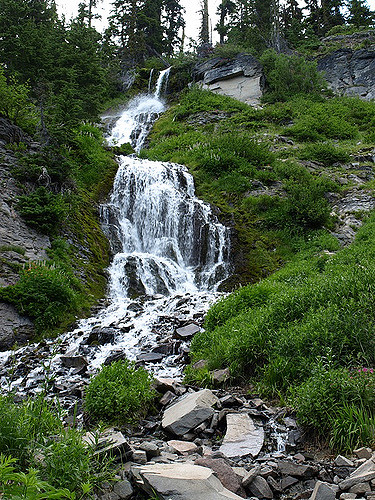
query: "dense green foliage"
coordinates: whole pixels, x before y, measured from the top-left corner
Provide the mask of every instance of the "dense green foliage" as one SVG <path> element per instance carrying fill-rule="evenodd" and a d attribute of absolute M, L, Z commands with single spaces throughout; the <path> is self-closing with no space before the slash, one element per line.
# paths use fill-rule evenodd
<path fill-rule="evenodd" d="M 74 429 L 64 428 L 61 411 L 52 404 L 46 401 L 44 393 L 34 400 L 28 400 L 16 405 L 12 400 L 12 396 L 0 396 L 0 452 L 2 453 L 0 461 L 0 493 L 6 493 L 5 498 L 74 498 L 74 492 L 80 496 L 84 493 L 88 493 L 94 486 L 110 476 L 109 469 L 111 459 L 101 459 L 95 453 L 95 447 L 88 445 L 81 440 L 82 433 Z M 28 472 L 20 472 L 18 467 L 27 468 Z M 56 492 L 55 488 L 66 488 Z M 14 496 L 22 493 L 20 497 Z"/>
<path fill-rule="evenodd" d="M 0 289 L 0 297 L 14 304 L 21 314 L 25 314 L 34 319 L 37 330 L 41 332 L 51 329 L 60 323 L 67 315 L 71 315 L 78 311 L 79 297 L 79 292 L 82 288 L 78 281 L 69 273 L 62 268 L 47 262 L 44 263 L 36 262 L 21 271 L 19 280 L 16 284 Z"/>
<path fill-rule="evenodd" d="M 326 83 L 323 77 L 317 70 L 316 62 L 306 60 L 302 57 L 294 55 L 290 56 L 283 54 L 278 54 L 272 50 L 267 50 L 262 55 L 260 60 L 263 66 L 265 73 L 268 87 L 268 91 L 265 95 L 266 102 L 275 102 L 284 101 L 299 94 L 308 95 L 320 95 L 322 91 L 326 88 Z"/>
<path fill-rule="evenodd" d="M 142 368 L 135 369 L 135 365 L 127 361 L 117 361 L 108 366 L 104 366 L 98 374 L 91 380 L 86 392 L 85 401 L 85 407 L 90 417 L 97 421 L 104 421 L 110 423 L 132 423 L 146 415 L 155 397 L 155 395 L 151 388 L 151 377 L 149 373 Z"/>
<path fill-rule="evenodd" d="M 206 331 L 197 335 L 193 340 L 192 349 L 194 359 L 207 359 L 211 368 L 229 366 L 234 377 L 250 376 L 257 381 L 265 394 L 286 397 L 293 392 L 295 406 L 301 422 L 313 428 L 323 435 L 330 432 L 331 444 L 343 448 L 362 443 L 372 444 L 374 435 L 367 431 L 366 438 L 361 437 L 361 429 L 351 435 L 352 442 L 340 443 L 337 428 L 349 408 L 355 408 L 360 416 L 366 420 L 374 418 L 375 383 L 372 373 L 363 373 L 361 367 L 373 366 L 375 361 L 374 325 L 373 320 L 375 269 L 374 263 L 375 249 L 375 220 L 374 215 L 360 231 L 355 242 L 348 248 L 333 255 L 324 252 L 335 249 L 334 241 L 318 240 L 295 260 L 263 282 L 243 288 L 228 298 L 216 303 L 208 313 L 205 326 Z M 328 379 L 336 380 L 334 386 L 326 383 Z M 346 383 L 341 384 L 340 372 Z"/>

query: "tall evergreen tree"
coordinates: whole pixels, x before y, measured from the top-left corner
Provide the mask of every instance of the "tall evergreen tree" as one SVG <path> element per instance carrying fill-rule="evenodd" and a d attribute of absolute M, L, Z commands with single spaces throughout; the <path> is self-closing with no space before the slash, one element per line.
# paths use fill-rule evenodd
<path fill-rule="evenodd" d="M 208 4 L 208 0 L 201 0 L 201 24 L 199 36 L 199 40 L 201 44 L 209 44 L 210 42 L 210 38 L 209 17 Z"/>
<path fill-rule="evenodd" d="M 236 5 L 233 0 L 222 0 L 218 8 L 219 21 L 215 28 L 219 34 L 220 38 L 220 44 L 223 44 L 225 40 L 225 37 L 230 29 L 226 22 L 228 17 L 236 11 Z"/>
<path fill-rule="evenodd" d="M 177 46 L 180 46 L 183 42 L 184 33 L 180 34 L 181 30 L 185 29 L 185 21 L 183 15 L 184 10 L 179 0 L 164 0 L 163 22 L 164 32 L 164 47 L 163 52 L 168 56 L 173 55 Z"/>
<path fill-rule="evenodd" d="M 363 26 L 366 27 L 373 25 L 375 17 L 375 13 L 370 8 L 366 0 L 349 0 L 347 6 L 349 14 L 348 15 L 347 20 L 349 23 L 359 27 Z"/>

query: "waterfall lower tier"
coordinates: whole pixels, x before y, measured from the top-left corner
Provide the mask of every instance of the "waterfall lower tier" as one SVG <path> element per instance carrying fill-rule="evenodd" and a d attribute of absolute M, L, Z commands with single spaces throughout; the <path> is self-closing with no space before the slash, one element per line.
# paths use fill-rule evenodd
<path fill-rule="evenodd" d="M 122 157 L 110 201 L 101 208 L 105 231 L 108 236 L 116 255 L 110 269 L 112 299 L 147 294 L 193 293 L 199 290 L 215 290 L 222 281 L 228 277 L 228 263 L 229 239 L 228 230 L 220 224 L 212 213 L 210 206 L 195 197 L 193 179 L 186 169 L 180 165 L 142 160 L 138 158 Z"/>

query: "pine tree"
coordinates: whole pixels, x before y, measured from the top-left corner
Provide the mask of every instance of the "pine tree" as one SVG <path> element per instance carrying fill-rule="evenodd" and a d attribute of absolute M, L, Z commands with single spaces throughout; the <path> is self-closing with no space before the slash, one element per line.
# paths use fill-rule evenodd
<path fill-rule="evenodd" d="M 220 37 L 220 44 L 224 44 L 225 37 L 230 29 L 226 22 L 228 16 L 234 13 L 236 9 L 235 3 L 231 0 L 222 0 L 221 4 L 219 5 L 217 13 L 219 16 L 219 21 L 215 29 L 219 33 Z"/>
<path fill-rule="evenodd" d="M 210 44 L 210 36 L 209 21 L 208 0 L 202 0 L 201 7 L 201 25 L 200 29 L 199 40 L 201 44 Z"/>
<path fill-rule="evenodd" d="M 368 27 L 374 24 L 375 14 L 370 8 L 366 0 L 349 0 L 347 5 L 349 13 L 347 20 L 350 24 L 352 24 L 358 27 Z"/>
<path fill-rule="evenodd" d="M 183 42 L 184 33 L 183 31 L 180 37 L 180 31 L 185 28 L 185 23 L 183 15 L 184 10 L 179 0 L 164 0 L 164 9 L 162 18 L 164 30 L 164 48 L 163 52 L 168 56 L 173 55 L 177 46 L 180 46 Z"/>

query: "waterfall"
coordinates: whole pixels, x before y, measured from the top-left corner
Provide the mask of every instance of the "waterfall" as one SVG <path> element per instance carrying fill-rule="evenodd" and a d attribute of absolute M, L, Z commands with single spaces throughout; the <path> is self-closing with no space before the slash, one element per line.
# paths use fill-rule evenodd
<path fill-rule="evenodd" d="M 209 206 L 195 196 L 194 182 L 186 167 L 172 163 L 149 161 L 133 155 L 118 157 L 119 166 L 109 200 L 101 207 L 102 226 L 111 244 L 113 259 L 108 271 L 110 276 L 107 305 L 91 317 L 80 321 L 76 329 L 46 343 L 45 353 L 51 356 L 51 371 L 57 383 L 63 382 L 68 373 L 61 370 L 60 356 L 65 353 L 84 355 L 88 364 L 88 370 L 91 374 L 112 356 L 120 355 L 135 361 L 142 354 L 158 349 L 163 338 L 172 338 L 176 326 L 202 319 L 210 304 L 219 297 L 218 287 L 229 275 L 229 231 L 219 222 Z M 112 145 L 130 142 L 138 153 L 142 147 L 153 123 L 167 107 L 162 95 L 168 82 L 169 68 L 159 74 L 154 91 L 132 99 L 118 117 L 107 143 Z M 32 354 L 39 349 L 36 344 L 20 349 L 16 356 L 21 359 L 25 352 L 31 354 L 29 363 L 22 362 L 22 370 L 27 372 L 20 387 L 19 379 L 11 385 L 26 394 L 36 390 L 41 371 L 39 357 Z M 160 376 L 180 376 L 182 368 L 175 353 L 166 355 L 162 361 L 151 362 L 146 366 Z M 111 340 L 98 344 L 90 340 L 94 332 L 106 328 Z M 6 362 L 11 353 L 0 354 L 0 365 Z M 74 374 L 74 380 L 79 380 L 80 375 Z M 59 346 L 56 354 L 55 345 Z"/>
<path fill-rule="evenodd" d="M 152 126 L 161 113 L 165 111 L 166 107 L 164 100 L 160 97 L 163 87 L 167 84 L 170 70 L 172 68 L 168 68 L 160 73 L 156 85 L 155 92 L 138 96 L 131 100 L 120 116 L 112 130 L 111 135 L 108 139 L 109 145 L 119 145 L 125 143 L 131 143 L 137 153 L 141 150 Z M 152 83 L 149 80 L 149 85 Z"/>

